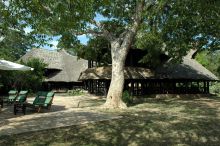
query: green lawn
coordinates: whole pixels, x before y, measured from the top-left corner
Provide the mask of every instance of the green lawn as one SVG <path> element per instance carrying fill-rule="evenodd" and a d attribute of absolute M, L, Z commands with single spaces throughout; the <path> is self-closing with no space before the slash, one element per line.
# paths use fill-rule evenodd
<path fill-rule="evenodd" d="M 220 97 L 208 97 L 210 98 L 188 99 L 167 98 L 165 99 L 147 99 L 145 103 L 134 105 L 126 110 L 108 111 L 102 111 L 105 112 L 117 112 L 124 117 L 116 120 L 88 124 L 84 125 L 74 126 L 31 133 L 25 133 L 21 135 L 4 136 L 0 138 L 0 146 L 13 145 L 22 145 L 20 146 L 31 145 L 35 146 L 46 145 L 64 146 L 73 145 L 87 145 L 92 146 L 101 145 L 106 146 L 110 145 L 121 146 L 133 145 L 166 146 L 166 145 L 170 146 L 174 145 L 183 146 L 193 145 L 200 146 L 204 145 L 209 146 L 220 146 Z"/>

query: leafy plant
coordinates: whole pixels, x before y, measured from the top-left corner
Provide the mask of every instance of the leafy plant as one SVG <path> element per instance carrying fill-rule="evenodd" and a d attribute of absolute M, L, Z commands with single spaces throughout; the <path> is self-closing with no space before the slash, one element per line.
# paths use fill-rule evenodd
<path fill-rule="evenodd" d="M 219 94 L 220 96 L 220 83 L 214 83 L 214 84 L 210 86 L 210 93 Z"/>
<path fill-rule="evenodd" d="M 217 76 L 220 77 L 220 63 L 219 65 L 220 59 L 220 52 L 218 51 L 213 52 L 206 50 L 199 52 L 196 56 L 196 60 L 209 70 Z"/>
<path fill-rule="evenodd" d="M 20 61 L 20 63 L 28 66 L 34 68 L 34 71 L 1 71 L 1 77 L 0 81 L 4 86 L 4 88 L 5 92 L 6 92 L 11 89 L 23 90 L 21 89 L 29 90 L 29 92 L 35 92 L 41 89 L 42 85 L 42 83 L 44 80 L 44 69 L 47 65 L 40 60 L 35 58 L 33 59 L 31 59 L 25 63 L 22 61 Z"/>
<path fill-rule="evenodd" d="M 133 98 L 130 94 L 129 91 L 125 90 L 123 93 L 122 98 L 123 101 L 128 105 L 133 103 Z"/>
<path fill-rule="evenodd" d="M 77 96 L 85 94 L 83 93 L 85 92 L 81 89 L 74 89 L 72 90 L 68 90 L 68 95 L 73 96 Z"/>

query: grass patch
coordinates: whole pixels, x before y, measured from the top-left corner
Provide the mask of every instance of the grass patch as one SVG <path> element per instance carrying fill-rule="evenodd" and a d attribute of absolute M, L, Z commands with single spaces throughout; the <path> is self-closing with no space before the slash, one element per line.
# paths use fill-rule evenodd
<path fill-rule="evenodd" d="M 25 133 L 18 135 L 4 136 L 0 137 L 0 145 L 23 145 L 21 146 L 31 145 L 35 146 L 46 145 L 63 146 L 74 145 L 105 146 L 112 145 L 119 146 L 129 145 L 133 146 L 137 145 L 139 146 L 143 145 L 158 146 L 167 145 L 172 146 L 176 145 L 187 146 L 200 146 L 204 145 L 209 146 L 218 146 L 220 142 L 220 97 L 213 98 L 203 98 L 190 100 L 174 99 L 155 99 L 151 98 L 147 99 L 145 103 L 135 105 L 125 110 L 121 110 L 101 111 L 104 112 L 116 112 L 123 116 L 123 118 L 115 120 L 87 124 L 43 131 Z"/>
<path fill-rule="evenodd" d="M 67 95 L 72 96 L 78 96 L 86 94 L 85 93 L 85 91 L 81 89 L 72 89 L 74 90 L 69 90 L 67 91 Z"/>

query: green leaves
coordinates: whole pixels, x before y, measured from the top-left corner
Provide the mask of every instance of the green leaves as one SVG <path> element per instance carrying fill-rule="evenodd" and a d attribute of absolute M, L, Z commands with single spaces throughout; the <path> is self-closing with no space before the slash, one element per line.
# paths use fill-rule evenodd
<path fill-rule="evenodd" d="M 219 65 L 220 59 L 220 52 L 218 51 L 213 52 L 206 50 L 204 50 L 200 52 L 196 55 L 196 60 L 200 63 L 205 67 L 211 71 L 212 72 L 219 77 L 220 77 L 220 63 Z"/>
<path fill-rule="evenodd" d="M 85 46 L 79 49 L 75 49 L 75 51 L 77 54 L 79 56 L 86 59 L 96 61 L 99 63 L 101 63 L 103 65 L 107 65 L 111 63 L 111 53 L 110 51 L 111 47 L 108 41 L 105 39 L 101 37 L 97 37 L 90 39 L 87 46 Z"/>
<path fill-rule="evenodd" d="M 24 30 L 24 29 L 26 26 L 19 18 L 17 14 L 14 12 L 12 13 L 10 9 L 10 6 L 4 2 L 1 1 L 0 4 L 0 58 L 4 58 L 10 60 L 16 60 L 22 56 L 28 49 L 32 48 L 35 40 L 35 38 L 29 34 L 26 34 Z"/>
<path fill-rule="evenodd" d="M 33 34 L 44 34 L 52 36 L 61 36 L 60 43 L 60 47 L 67 47 L 71 48 L 75 47 L 78 42 L 76 38 L 77 35 L 81 35 L 85 33 L 89 33 L 93 35 L 91 38 L 93 38 L 100 34 L 95 35 L 90 32 L 95 32 L 107 31 L 117 38 L 126 31 L 130 31 L 132 25 L 134 20 L 133 17 L 136 11 L 136 6 L 139 1 L 133 0 L 102 0 L 98 1 L 92 0 L 59 0 L 55 1 L 51 0 L 43 1 L 36 0 L 32 1 L 18 0 L 11 0 L 8 12 L 2 11 L 5 16 L 9 15 L 9 13 L 16 17 L 25 24 L 27 24 L 34 29 Z M 139 34 L 144 35 L 136 37 L 137 42 L 133 42 L 133 46 L 135 44 L 140 48 L 144 48 L 149 49 L 149 52 L 154 52 L 162 49 L 170 54 L 170 56 L 174 58 L 180 58 L 185 55 L 188 50 L 192 48 L 197 48 L 208 47 L 213 50 L 219 49 L 220 39 L 218 30 L 220 30 L 219 20 L 220 12 L 219 10 L 220 2 L 216 1 L 211 2 L 204 0 L 186 0 L 182 1 L 166 0 L 159 0 L 151 3 L 146 1 L 144 12 L 140 13 L 143 19 L 139 27 Z M 101 24 L 98 25 L 92 22 L 95 20 Z M 99 15 L 99 19 L 95 17 Z"/>

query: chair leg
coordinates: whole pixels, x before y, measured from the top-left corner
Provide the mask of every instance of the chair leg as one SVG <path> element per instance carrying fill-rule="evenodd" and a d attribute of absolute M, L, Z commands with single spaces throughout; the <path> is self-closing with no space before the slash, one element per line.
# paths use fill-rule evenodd
<path fill-rule="evenodd" d="M 14 106 L 14 115 L 16 115 L 17 111 L 16 107 L 17 107 L 15 103 Z"/>
<path fill-rule="evenodd" d="M 40 106 L 38 109 L 38 114 L 40 112 L 41 108 Z"/>
<path fill-rule="evenodd" d="M 1 102 L 1 108 L 3 108 L 3 99 Z"/>
<path fill-rule="evenodd" d="M 49 111 L 51 109 L 51 105 L 50 105 L 47 107 Z"/>
<path fill-rule="evenodd" d="M 22 111 L 25 116 L 26 113 L 26 106 L 24 104 L 22 107 Z"/>

